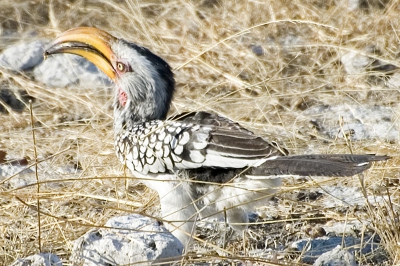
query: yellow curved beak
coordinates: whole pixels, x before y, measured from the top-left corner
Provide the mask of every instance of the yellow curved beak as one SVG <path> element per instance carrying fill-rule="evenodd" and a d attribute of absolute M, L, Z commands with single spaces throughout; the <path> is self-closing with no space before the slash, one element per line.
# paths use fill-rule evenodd
<path fill-rule="evenodd" d="M 115 81 L 116 77 L 116 73 L 112 64 L 111 58 L 115 56 L 111 48 L 112 44 L 118 39 L 103 30 L 91 27 L 80 27 L 71 29 L 63 33 L 54 40 L 44 54 L 45 58 L 50 55 L 61 53 L 67 53 L 79 55 L 85 58 L 94 64 L 110 78 Z"/>

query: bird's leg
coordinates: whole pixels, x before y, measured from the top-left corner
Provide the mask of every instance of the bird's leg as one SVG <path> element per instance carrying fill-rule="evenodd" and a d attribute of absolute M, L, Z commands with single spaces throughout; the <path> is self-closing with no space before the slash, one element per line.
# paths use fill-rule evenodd
<path fill-rule="evenodd" d="M 236 232 L 242 234 L 243 236 L 246 229 L 247 229 L 248 217 L 247 213 L 241 208 L 236 207 L 228 209 L 225 207 L 223 211 L 224 215 L 225 227 L 226 231 L 225 229 L 222 239 L 222 245 L 221 245 L 223 249 L 226 249 L 226 244 L 230 241 L 234 234 Z"/>
<path fill-rule="evenodd" d="M 227 215 L 227 221 L 228 223 L 232 228 L 234 230 L 237 232 L 243 232 L 246 228 L 247 230 L 248 223 L 249 221 L 247 213 L 241 208 L 239 207 L 236 207 L 229 209 L 226 211 Z"/>
<path fill-rule="evenodd" d="M 162 190 L 156 189 L 160 197 L 161 209 L 162 217 L 166 224 L 167 229 L 176 237 L 178 238 L 185 247 L 187 249 L 191 242 L 192 236 L 195 231 L 195 222 L 197 218 L 197 209 L 195 204 L 193 201 L 193 195 L 191 194 L 191 190 L 187 183 L 177 181 L 179 182 L 167 182 L 163 183 Z"/>

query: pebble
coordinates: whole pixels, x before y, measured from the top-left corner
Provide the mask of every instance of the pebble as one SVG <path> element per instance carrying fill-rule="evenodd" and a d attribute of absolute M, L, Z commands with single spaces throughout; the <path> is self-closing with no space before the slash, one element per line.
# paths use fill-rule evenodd
<path fill-rule="evenodd" d="M 13 263 L 9 266 L 61 266 L 63 265 L 60 259 L 57 255 L 50 253 L 41 253 L 33 255 L 23 258 L 18 259 Z"/>
<path fill-rule="evenodd" d="M 40 82 L 52 87 L 73 87 L 71 86 L 94 88 L 103 88 L 111 85 L 111 80 L 92 63 L 81 57 L 74 55 L 64 54 L 49 57 L 33 70 L 35 79 Z"/>
<path fill-rule="evenodd" d="M 91 230 L 81 237 L 75 240 L 71 257 L 71 261 L 78 266 L 82 264 L 87 266 L 94 265 L 110 265 L 110 261 L 114 265 L 131 265 L 139 263 L 142 265 L 162 264 L 170 258 L 182 255 L 183 247 L 179 240 L 175 237 L 155 220 L 136 214 L 111 218 L 104 226 L 111 228 L 99 228 Z"/>
<path fill-rule="evenodd" d="M 331 105 L 333 106 L 322 105 L 314 106 L 301 113 L 310 119 L 320 133 L 334 139 L 346 137 L 353 141 L 376 139 L 385 140 L 391 142 L 399 140 L 399 130 L 396 121 L 397 119 L 394 111 L 398 107 L 391 107 L 372 105 L 359 105 L 353 106 L 346 104 L 341 105 Z M 342 127 L 340 123 L 341 118 L 343 122 Z"/>
<path fill-rule="evenodd" d="M 15 45 L 13 45 L 3 51 L 0 55 L 0 68 L 4 68 L 20 72 L 23 71 L 30 70 L 40 64 L 44 60 L 43 55 L 45 47 L 49 44 L 49 40 L 37 40 L 27 43 L 22 43 Z"/>

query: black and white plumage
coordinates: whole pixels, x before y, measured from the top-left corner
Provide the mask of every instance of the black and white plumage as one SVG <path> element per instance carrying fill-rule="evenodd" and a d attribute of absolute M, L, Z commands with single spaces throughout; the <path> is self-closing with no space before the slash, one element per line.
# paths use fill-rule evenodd
<path fill-rule="evenodd" d="M 267 140 L 258 136 L 236 123 L 218 115 L 205 112 L 186 113 L 171 119 L 166 119 L 174 91 L 175 82 L 169 65 L 162 59 L 145 48 L 115 37 L 101 30 L 93 28 L 77 28 L 68 31 L 59 36 L 46 51 L 46 55 L 61 53 L 70 53 L 82 56 L 93 62 L 115 82 L 114 121 L 115 144 L 117 156 L 132 172 L 134 176 L 141 178 L 146 185 L 157 191 L 160 197 L 162 218 L 168 222 L 169 228 L 183 243 L 189 243 L 192 234 L 194 222 L 198 219 L 220 214 L 225 210 L 228 223 L 236 230 L 246 229 L 247 211 L 274 194 L 281 184 L 281 175 L 324 176 L 351 176 L 368 169 L 373 161 L 387 160 L 387 156 L 341 154 L 337 155 L 309 155 L 287 156 L 286 152 Z"/>

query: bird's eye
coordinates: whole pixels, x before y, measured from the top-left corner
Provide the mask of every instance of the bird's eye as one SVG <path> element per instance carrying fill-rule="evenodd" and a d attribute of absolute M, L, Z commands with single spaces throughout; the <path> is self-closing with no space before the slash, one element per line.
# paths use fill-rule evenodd
<path fill-rule="evenodd" d="M 116 65 L 119 72 L 126 72 L 127 68 L 126 65 L 121 62 L 117 62 L 117 63 Z"/>

